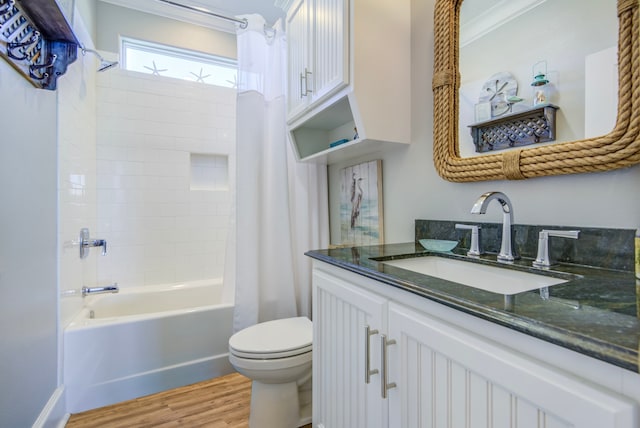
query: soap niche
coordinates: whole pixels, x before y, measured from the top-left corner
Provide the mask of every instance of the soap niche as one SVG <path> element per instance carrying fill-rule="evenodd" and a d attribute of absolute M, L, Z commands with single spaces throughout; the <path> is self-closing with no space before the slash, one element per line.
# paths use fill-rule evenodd
<path fill-rule="evenodd" d="M 190 190 L 195 191 L 229 191 L 229 180 L 228 155 L 190 153 Z"/>

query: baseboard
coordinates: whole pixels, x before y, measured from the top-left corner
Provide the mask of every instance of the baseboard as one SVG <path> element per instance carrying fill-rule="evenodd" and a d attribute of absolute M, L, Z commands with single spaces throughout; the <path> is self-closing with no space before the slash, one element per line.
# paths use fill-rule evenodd
<path fill-rule="evenodd" d="M 55 390 L 32 426 L 32 428 L 64 428 L 69 417 L 69 413 L 66 413 L 65 394 L 65 388 L 63 384 Z"/>
<path fill-rule="evenodd" d="M 109 381 L 99 384 L 80 386 L 67 386 L 66 403 L 66 410 L 70 413 L 77 413 L 163 391 L 226 375 L 234 371 L 228 360 L 228 354 L 221 354 L 213 357 L 192 361 L 178 365 L 170 366 L 159 369 Z"/>

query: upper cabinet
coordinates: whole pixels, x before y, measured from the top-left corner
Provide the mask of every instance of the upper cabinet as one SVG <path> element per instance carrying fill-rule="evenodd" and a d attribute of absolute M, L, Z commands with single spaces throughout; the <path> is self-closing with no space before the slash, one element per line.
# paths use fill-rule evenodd
<path fill-rule="evenodd" d="M 288 78 L 288 119 L 294 119 L 311 107 L 346 86 L 349 78 L 348 67 L 348 38 L 343 34 L 348 25 L 348 0 L 299 0 L 293 4 L 287 17 L 289 49 Z"/>
<path fill-rule="evenodd" d="M 288 77 L 287 114 L 289 135 L 299 160 L 334 163 L 379 150 L 388 145 L 409 144 L 410 137 L 410 0 L 299 0 L 292 3 L 287 15 L 288 55 Z"/>

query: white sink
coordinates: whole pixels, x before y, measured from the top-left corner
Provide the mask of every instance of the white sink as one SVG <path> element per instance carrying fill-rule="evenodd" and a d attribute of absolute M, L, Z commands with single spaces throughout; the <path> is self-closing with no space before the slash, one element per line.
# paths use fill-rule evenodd
<path fill-rule="evenodd" d="M 565 280 L 557 278 L 493 266 L 459 260 L 430 256 L 392 260 L 382 262 L 386 265 L 392 266 L 476 288 L 500 294 L 510 295 L 568 282 Z"/>

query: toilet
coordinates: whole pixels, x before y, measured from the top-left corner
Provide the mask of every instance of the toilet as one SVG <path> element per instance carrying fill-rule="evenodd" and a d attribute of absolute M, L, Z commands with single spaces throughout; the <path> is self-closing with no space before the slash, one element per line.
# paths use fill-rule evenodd
<path fill-rule="evenodd" d="M 312 326 L 312 322 L 307 317 L 296 317 L 263 322 L 244 329 L 232 335 L 229 341 L 229 360 L 236 371 L 252 380 L 249 428 L 295 428 L 311 423 Z"/>

